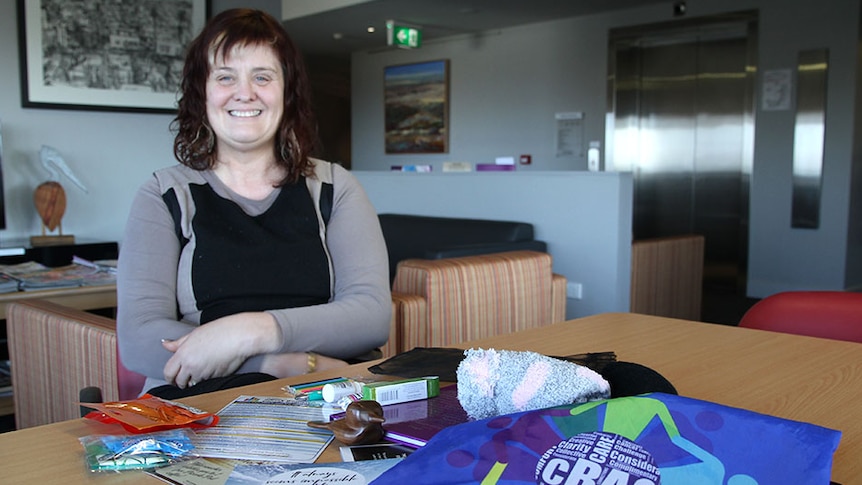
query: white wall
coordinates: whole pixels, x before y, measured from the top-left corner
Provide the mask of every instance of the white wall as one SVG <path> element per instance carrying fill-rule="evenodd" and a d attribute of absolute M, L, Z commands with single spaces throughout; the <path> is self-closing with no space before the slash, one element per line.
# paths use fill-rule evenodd
<path fill-rule="evenodd" d="M 34 188 L 48 179 L 48 173 L 40 166 L 39 149 L 44 144 L 56 148 L 90 192 L 85 194 L 67 179 L 61 178 L 67 197 L 67 208 L 62 223 L 63 233 L 75 235 L 79 239 L 116 241 L 120 239 L 131 199 L 135 190 L 154 169 L 175 163 L 172 153 L 172 137 L 169 131 L 170 115 L 22 108 L 19 69 L 18 32 L 16 2 L 0 2 L 0 58 L 4 59 L 5 66 L 0 72 L 0 118 L 3 140 L 3 180 L 5 192 L 7 229 L 0 232 L 0 243 L 41 234 L 41 223 L 32 201 Z"/>
<path fill-rule="evenodd" d="M 556 21 L 490 32 L 480 36 L 458 36 L 449 41 L 423 44 L 421 49 L 413 51 L 400 49 L 355 53 L 352 57 L 352 167 L 364 170 L 386 170 L 392 165 L 430 164 L 440 171 L 444 162 L 493 163 L 498 156 L 518 157 L 523 154 L 532 155 L 532 164 L 518 167 L 522 171 L 558 170 L 586 170 L 585 155 L 557 158 L 555 147 L 555 112 L 584 112 L 584 141 L 604 139 L 607 23 L 588 16 L 581 20 Z M 383 73 L 386 66 L 437 59 L 450 59 L 450 118 L 449 153 L 428 155 L 388 155 L 384 154 L 383 97 Z M 644 15 L 657 7 L 638 10 Z"/>
<path fill-rule="evenodd" d="M 359 170 L 386 170 L 392 165 L 429 163 L 440 171 L 443 161 L 492 162 L 496 156 L 533 155 L 533 165 L 517 167 L 522 172 L 586 169 L 583 157 L 556 158 L 554 150 L 554 113 L 569 111 L 585 112 L 584 141 L 601 140 L 604 147 L 608 31 L 613 28 L 672 21 L 671 3 L 592 16 L 564 19 L 494 32 L 478 37 L 453 37 L 447 41 L 425 44 L 418 51 L 394 50 L 357 53 L 352 57 L 353 168 Z M 858 105 L 856 61 L 860 18 L 859 0 L 689 0 L 687 18 L 746 10 L 759 11 L 758 70 L 795 69 L 799 50 L 827 47 L 830 61 L 826 115 L 827 128 L 820 229 L 791 229 L 791 168 L 794 112 L 756 112 L 750 220 L 748 295 L 759 297 L 787 289 L 840 289 L 862 285 L 862 237 L 848 237 L 850 227 L 862 234 L 862 220 L 849 218 L 850 181 L 862 177 L 860 170 L 852 170 L 854 107 Z M 383 71 L 385 66 L 438 59 L 450 59 L 450 153 L 433 155 L 385 155 L 383 139 Z"/>
<path fill-rule="evenodd" d="M 3 182 L 5 193 L 7 229 L 0 231 L 0 244 L 41 234 L 41 223 L 32 201 L 34 189 L 48 178 L 48 173 L 40 166 L 39 149 L 44 144 L 57 149 L 73 171 L 90 191 L 85 194 L 67 179 L 61 178 L 67 197 L 67 208 L 62 223 L 63 233 L 74 235 L 79 240 L 120 241 L 132 198 L 136 190 L 154 170 L 177 163 L 172 152 L 173 136 L 168 129 L 173 115 L 21 108 L 18 31 L 16 1 L 2 1 L 0 5 L 0 59 L 4 59 L 4 68 L 0 70 L 0 118 L 3 140 Z M 258 0 L 239 2 L 235 0 L 212 0 L 212 11 L 216 12 L 241 4 L 266 10 L 280 18 L 280 3 L 276 0 Z"/>
<path fill-rule="evenodd" d="M 630 298 L 632 195 L 632 180 L 630 174 L 581 172 L 481 173 L 438 173 L 427 174 L 375 171 L 354 171 L 368 194 L 378 213 L 395 213 L 521 221 L 533 223 L 536 239 L 548 242 L 548 251 L 553 257 L 555 272 L 583 285 L 582 300 L 567 299 L 567 318 L 573 318 L 603 312 L 628 311 Z"/>
<path fill-rule="evenodd" d="M 505 30 L 484 36 L 426 45 L 418 51 L 359 53 L 353 57 L 353 167 L 358 170 L 385 170 L 392 164 L 429 162 L 438 165 L 445 160 L 480 162 L 502 155 L 533 154 L 533 164 L 522 172 L 581 170 L 585 165 L 582 159 L 555 159 L 553 151 L 553 113 L 561 111 L 585 112 L 585 140 L 604 140 L 606 55 L 607 31 L 611 28 L 672 20 L 670 4 L 594 16 L 562 20 Z M 862 285 L 862 219 L 849 217 L 850 183 L 859 184 L 862 160 L 853 160 L 854 108 L 858 107 L 856 60 L 860 17 L 859 0 L 689 0 L 688 17 L 749 9 L 759 9 L 759 70 L 795 67 L 797 50 L 827 47 L 830 52 L 826 144 L 821 227 L 816 230 L 790 229 L 790 162 L 792 154 L 792 112 L 756 113 L 756 137 L 750 220 L 749 295 L 760 296 L 783 289 L 812 288 L 835 289 Z M 168 115 L 32 109 L 21 109 L 16 2 L 0 2 L 0 54 L 7 64 L 0 72 L 0 111 L 4 140 L 4 186 L 6 190 L 8 229 L 0 231 L 0 241 L 25 237 L 42 232 L 32 201 L 32 190 L 48 176 L 38 164 L 38 150 L 43 143 L 57 148 L 91 191 L 87 195 L 67 183 L 68 206 L 63 232 L 87 239 L 119 240 L 133 192 L 154 169 L 174 163 Z M 441 58 L 451 59 L 451 151 L 449 155 L 395 157 L 383 154 L 382 109 L 382 70 L 385 65 Z M 240 2 L 213 0 L 214 11 Z M 259 2 L 268 6 L 279 1 Z"/>

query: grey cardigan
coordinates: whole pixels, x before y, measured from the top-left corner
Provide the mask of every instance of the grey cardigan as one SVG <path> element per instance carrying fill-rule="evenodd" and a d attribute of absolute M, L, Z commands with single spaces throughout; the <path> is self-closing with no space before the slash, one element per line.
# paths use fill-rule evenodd
<path fill-rule="evenodd" d="M 162 347 L 161 339 L 176 339 L 190 332 L 199 324 L 200 313 L 194 306 L 190 274 L 194 243 L 180 247 L 177 236 L 177 227 L 162 197 L 168 189 L 175 190 L 182 210 L 179 227 L 185 237 L 193 237 L 191 223 L 195 209 L 191 198 L 187 197 L 189 184 L 208 184 L 218 195 L 235 203 L 249 216 L 256 216 L 266 211 L 276 198 L 279 188 L 263 201 L 250 200 L 233 193 L 210 171 L 197 171 L 178 165 L 157 171 L 139 190 L 133 202 L 122 242 L 118 266 L 118 338 L 120 355 L 125 366 L 148 377 L 144 390 L 163 384 L 163 367 L 172 354 Z M 386 247 L 375 211 L 356 178 L 342 167 L 315 159 L 316 176 L 305 178 L 317 212 L 321 238 L 329 260 L 331 295 L 329 303 L 304 307 L 269 310 L 281 328 L 283 339 L 279 352 L 301 352 L 312 351 L 338 358 L 351 358 L 384 344 L 388 338 L 391 315 L 391 304 Z M 324 223 L 319 204 L 322 183 L 332 183 L 334 189 L 330 219 Z M 251 357 L 237 372 L 260 371 L 260 357 Z M 175 318 L 179 307 L 181 319 Z"/>

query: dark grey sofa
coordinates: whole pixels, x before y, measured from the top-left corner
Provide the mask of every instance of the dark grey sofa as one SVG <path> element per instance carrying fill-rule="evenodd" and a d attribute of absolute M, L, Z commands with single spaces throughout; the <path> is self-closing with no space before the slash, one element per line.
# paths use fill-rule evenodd
<path fill-rule="evenodd" d="M 520 250 L 530 250 L 547 252 L 546 242 L 534 240 L 533 224 L 522 222 L 394 214 L 380 214 L 379 218 L 389 255 L 390 283 L 394 280 L 397 264 L 401 260 L 413 258 L 426 259 L 435 259 Z"/>

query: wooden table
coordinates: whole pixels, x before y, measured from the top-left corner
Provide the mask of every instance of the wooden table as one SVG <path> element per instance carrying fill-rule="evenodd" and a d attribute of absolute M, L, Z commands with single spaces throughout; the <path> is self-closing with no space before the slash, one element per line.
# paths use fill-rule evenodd
<path fill-rule="evenodd" d="M 66 306 L 82 310 L 88 310 L 106 308 L 112 308 L 117 306 L 117 292 L 115 283 L 110 285 L 85 286 L 26 291 L 19 291 L 0 294 L 0 320 L 6 320 L 6 306 L 12 302 L 36 298 L 51 301 Z"/>
<path fill-rule="evenodd" d="M 464 348 L 475 347 L 535 351 L 551 355 L 566 355 L 586 352 L 615 351 L 619 360 L 640 363 L 658 371 L 671 381 L 682 395 L 841 430 L 843 434 L 840 445 L 834 457 L 833 480 L 846 485 L 862 483 L 862 354 L 862 344 L 782 334 L 711 324 L 632 314 L 612 314 L 597 315 L 513 334 L 460 345 Z M 137 472 L 90 475 L 84 468 L 82 450 L 77 437 L 93 434 L 116 432 L 116 428 L 79 419 L 4 434 L 0 434 L 0 479 L 5 483 L 73 483 L 88 482 L 133 483 L 160 483 L 155 479 Z M 282 395 L 281 387 L 287 383 L 311 380 L 308 375 L 188 398 L 186 402 L 210 411 L 217 411 L 237 395 Z M 355 366 L 351 369 L 314 374 L 314 378 L 334 377 L 340 374 L 361 375 L 367 366 Z M 339 461 L 335 444 L 321 456 L 321 461 Z"/>

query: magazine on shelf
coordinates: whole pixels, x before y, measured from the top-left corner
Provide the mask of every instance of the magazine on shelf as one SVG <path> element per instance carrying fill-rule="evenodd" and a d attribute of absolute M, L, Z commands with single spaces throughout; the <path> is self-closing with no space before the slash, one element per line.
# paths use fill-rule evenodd
<path fill-rule="evenodd" d="M 46 270 L 50 268 L 40 263 L 33 261 L 29 261 L 21 263 L 4 265 L 0 265 L 0 273 L 13 277 L 13 278 L 19 275 L 30 273 L 36 271 Z"/>
<path fill-rule="evenodd" d="M 77 264 L 101 271 L 112 273 L 117 273 L 117 260 L 113 259 L 93 260 L 95 261 L 88 260 L 75 255 L 72 259 L 72 264 Z"/>
<path fill-rule="evenodd" d="M 11 277 L 7 275 L 0 273 L 0 293 L 6 293 L 18 291 L 18 281 Z"/>
<path fill-rule="evenodd" d="M 0 266 L 0 272 L 18 282 L 18 289 L 26 291 L 55 288 L 103 285 L 116 284 L 116 273 L 111 271 L 105 271 L 85 265 L 75 263 L 58 267 L 48 267 L 38 262 L 27 262 L 14 265 Z"/>

